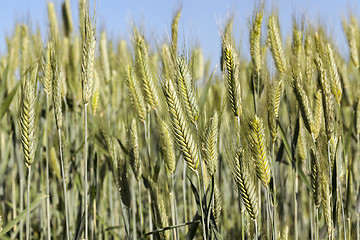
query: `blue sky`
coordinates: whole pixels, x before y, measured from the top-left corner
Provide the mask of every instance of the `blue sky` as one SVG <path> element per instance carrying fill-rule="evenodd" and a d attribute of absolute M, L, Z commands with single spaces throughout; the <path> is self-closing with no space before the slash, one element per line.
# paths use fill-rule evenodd
<path fill-rule="evenodd" d="M 220 29 L 229 13 L 235 13 L 235 32 L 238 42 L 242 44 L 242 55 L 249 56 L 248 26 L 256 1 L 242 0 L 165 0 L 96 0 L 97 9 L 98 29 L 106 29 L 109 37 L 115 40 L 119 38 L 129 39 L 130 25 L 132 21 L 137 24 L 144 23 L 146 35 L 151 42 L 161 43 L 169 35 L 171 19 L 178 7 L 182 5 L 182 14 L 179 26 L 179 45 L 182 46 L 184 42 L 189 46 L 200 45 L 203 49 L 205 56 L 212 59 L 212 65 L 217 64 L 220 52 Z M 291 32 L 292 17 L 296 16 L 298 20 L 303 16 L 315 22 L 319 21 L 327 27 L 328 32 L 336 38 L 335 42 L 343 53 L 347 54 L 346 41 L 341 26 L 341 20 L 350 10 L 354 13 L 360 13 L 360 0 L 278 0 L 276 1 L 267 1 L 266 9 L 268 14 L 274 8 L 279 8 L 280 24 L 283 37 L 288 36 Z M 3 1 L 0 10 L 0 52 L 4 53 L 6 46 L 5 37 L 12 33 L 15 23 L 30 22 L 34 28 L 39 27 L 42 34 L 47 34 L 47 0 L 11 0 Z M 78 0 L 70 0 L 76 28 L 78 26 L 77 9 Z M 60 17 L 61 0 L 54 0 L 56 9 Z"/>

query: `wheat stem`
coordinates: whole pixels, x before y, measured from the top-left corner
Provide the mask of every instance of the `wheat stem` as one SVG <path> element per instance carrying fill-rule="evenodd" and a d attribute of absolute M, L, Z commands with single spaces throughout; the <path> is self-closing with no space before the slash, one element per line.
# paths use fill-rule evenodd
<path fill-rule="evenodd" d="M 87 167 L 88 160 L 87 157 L 88 146 L 87 135 L 88 135 L 87 130 L 87 103 L 85 103 L 84 108 L 84 119 L 85 123 L 84 125 L 85 135 L 84 154 L 84 198 L 85 218 L 85 239 L 88 239 L 88 195 L 88 190 Z"/>
<path fill-rule="evenodd" d="M 69 222 L 68 209 L 67 197 L 66 184 L 64 166 L 63 153 L 62 148 L 61 129 L 58 129 L 59 145 L 60 157 L 61 169 L 63 188 L 64 195 L 65 213 L 66 231 L 67 240 L 71 240 L 70 239 Z"/>
<path fill-rule="evenodd" d="M 50 118 L 48 117 L 46 119 L 46 193 L 48 196 L 46 200 L 46 204 L 47 222 L 47 239 L 50 240 L 51 238 L 50 215 L 50 190 L 49 184 L 50 186 L 49 179 L 49 139 L 48 134 L 49 132 Z M 46 116 L 50 116 L 49 115 L 49 110 L 50 106 L 49 97 L 47 97 L 47 101 Z"/>
<path fill-rule="evenodd" d="M 30 192 L 31 174 L 31 165 L 28 165 L 28 171 L 27 188 L 27 207 L 26 224 L 26 240 L 30 240 Z"/>

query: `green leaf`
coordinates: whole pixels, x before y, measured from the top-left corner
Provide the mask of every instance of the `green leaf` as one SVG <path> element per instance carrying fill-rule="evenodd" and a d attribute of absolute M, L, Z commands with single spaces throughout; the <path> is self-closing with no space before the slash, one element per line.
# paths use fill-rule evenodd
<path fill-rule="evenodd" d="M 25 219 L 27 213 L 27 209 L 26 209 L 20 213 L 16 218 L 12 220 L 4 227 L 0 233 L 0 237 L 1 237 L 17 225 L 21 220 Z M 39 196 L 38 196 L 36 200 L 31 203 L 30 207 L 30 211 L 33 211 L 46 197 L 47 199 L 47 195 L 43 194 Z"/>
<path fill-rule="evenodd" d="M 8 110 L 11 103 L 15 95 L 17 90 L 20 85 L 20 81 L 13 89 L 6 98 L 2 102 L 0 106 L 0 121 L 1 121 L 5 114 Z"/>
<path fill-rule="evenodd" d="M 291 148 L 286 137 L 286 135 L 280 123 L 279 124 L 280 134 L 285 147 L 285 150 L 287 154 L 288 158 L 289 164 L 292 164 L 291 158 L 292 160 Z M 311 188 L 310 182 L 309 182 L 307 177 L 301 168 L 299 166 L 298 171 L 298 173 L 303 182 L 305 183 L 308 189 L 312 189 Z"/>

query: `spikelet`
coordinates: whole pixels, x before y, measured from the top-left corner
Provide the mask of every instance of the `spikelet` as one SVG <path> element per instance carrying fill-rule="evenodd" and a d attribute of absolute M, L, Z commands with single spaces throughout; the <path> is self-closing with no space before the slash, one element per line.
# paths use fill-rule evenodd
<path fill-rule="evenodd" d="M 91 102 L 92 110 L 93 115 L 95 115 L 97 111 L 99 98 L 100 96 L 100 81 L 96 70 L 94 70 L 94 86 L 92 98 Z"/>
<path fill-rule="evenodd" d="M 63 21 L 65 36 L 69 38 L 71 33 L 73 32 L 73 20 L 71 11 L 71 7 L 70 2 L 69 0 L 65 0 L 63 4 L 62 5 L 62 11 Z"/>
<path fill-rule="evenodd" d="M 325 128 L 328 141 L 331 137 L 333 133 L 334 129 L 335 116 L 334 115 L 334 101 L 333 96 L 330 91 L 330 88 L 323 63 L 318 54 L 315 58 L 315 63 L 318 71 L 320 75 L 318 78 L 320 83 L 320 85 L 322 92 L 323 107 L 325 122 Z"/>
<path fill-rule="evenodd" d="M 271 138 L 273 143 L 276 141 L 277 133 L 277 128 L 279 115 L 280 103 L 283 93 L 285 85 L 283 76 L 279 78 L 275 78 L 272 83 L 272 85 L 269 89 L 268 108 L 268 119 Z"/>
<path fill-rule="evenodd" d="M 52 94 L 54 110 L 55 115 L 56 125 L 58 130 L 62 128 L 62 107 L 61 86 L 61 80 L 62 76 L 61 75 L 59 63 L 56 55 L 55 52 L 52 52 L 51 66 L 52 68 Z"/>
<path fill-rule="evenodd" d="M 268 25 L 268 40 L 271 52 L 277 69 L 281 74 L 285 74 L 287 66 L 285 57 L 281 40 L 280 32 L 278 24 L 278 20 L 276 15 L 273 14 L 269 16 L 267 27 Z"/>
<path fill-rule="evenodd" d="M 310 152 L 311 168 L 311 182 L 312 190 L 315 206 L 318 208 L 320 204 L 321 200 L 321 188 L 319 176 L 319 162 L 317 154 L 315 151 L 317 151 L 313 148 L 312 147 Z"/>
<path fill-rule="evenodd" d="M 228 95 L 230 106 L 235 116 L 238 117 L 240 116 L 242 112 L 241 101 L 241 93 L 240 86 L 238 78 L 238 58 L 234 48 L 233 48 L 231 44 L 227 44 L 225 47 L 224 52 L 227 74 L 227 83 Z"/>
<path fill-rule="evenodd" d="M 175 172 L 176 162 L 175 152 L 172 138 L 171 137 L 169 130 L 168 132 L 168 127 L 164 120 L 159 119 L 160 125 L 160 152 L 167 168 L 171 175 Z"/>
<path fill-rule="evenodd" d="M 152 109 L 156 110 L 158 107 L 159 99 L 154 79 L 152 77 L 150 72 L 150 68 L 148 56 L 148 52 L 144 37 L 138 33 L 136 29 L 134 30 L 135 52 L 135 58 L 137 71 L 142 82 L 142 87 L 145 97 L 146 102 L 150 105 Z"/>
<path fill-rule="evenodd" d="M 176 57 L 177 51 L 178 33 L 178 26 L 181 15 L 181 9 L 179 9 L 176 13 L 172 21 L 171 28 L 171 44 L 172 56 L 175 57 Z"/>
<path fill-rule="evenodd" d="M 321 187 L 321 196 L 322 196 L 321 200 L 324 216 L 325 222 L 327 226 L 327 229 L 328 235 L 331 235 L 333 230 L 332 225 L 331 201 L 331 194 L 329 188 L 329 181 L 330 181 L 327 177 L 325 173 L 325 171 L 321 171 L 320 179 Z"/>
<path fill-rule="evenodd" d="M 95 49 L 96 42 L 95 35 L 95 29 L 90 21 L 90 17 L 88 12 L 86 12 L 84 18 L 84 36 L 82 40 L 82 55 L 81 74 L 82 88 L 82 92 L 83 104 L 87 105 L 91 98 L 93 90 L 93 79 L 94 71 Z"/>
<path fill-rule="evenodd" d="M 262 60 L 261 53 L 261 28 L 263 16 L 263 10 L 261 9 L 255 13 L 255 18 L 254 18 L 252 23 L 252 27 L 250 31 L 250 48 L 251 58 L 254 66 L 255 74 L 259 74 L 261 67 L 261 58 Z"/>
<path fill-rule="evenodd" d="M 22 76 L 21 85 L 20 106 L 19 119 L 21 138 L 25 160 L 25 165 L 28 167 L 33 163 L 35 154 L 36 146 L 36 129 L 35 125 L 36 103 L 36 86 L 37 70 L 38 66 L 36 65 L 31 69 L 30 76 L 27 74 Z"/>
<path fill-rule="evenodd" d="M 257 199 L 255 188 L 251 179 L 243 161 L 243 150 L 241 149 L 236 152 L 236 155 L 232 163 L 231 169 L 234 180 L 236 184 L 237 189 L 241 196 L 242 201 L 246 208 L 252 220 L 256 220 L 258 210 Z"/>
<path fill-rule="evenodd" d="M 331 86 L 331 90 L 335 97 L 338 103 L 339 104 L 340 104 L 342 96 L 342 88 L 339 75 L 338 73 L 337 66 L 335 60 L 333 51 L 329 43 L 326 46 L 326 53 L 329 70 L 329 74 Z"/>
<path fill-rule="evenodd" d="M 139 142 L 138 137 L 136 120 L 132 119 L 129 130 L 128 135 L 128 145 L 130 164 L 132 169 L 135 177 L 136 181 L 139 181 L 141 176 L 141 162 L 140 155 Z"/>
<path fill-rule="evenodd" d="M 179 95 L 189 121 L 195 125 L 198 117 L 199 111 L 197 102 L 195 97 L 195 93 L 193 87 L 192 81 L 185 58 L 181 57 L 177 59 L 176 70 L 176 79 Z"/>
<path fill-rule="evenodd" d="M 126 71 L 126 82 L 131 102 L 133 106 L 136 111 L 140 121 L 144 122 L 145 121 L 146 113 L 146 108 L 145 101 L 142 94 L 141 93 L 141 89 L 137 79 L 133 74 L 132 66 L 128 65 Z"/>
<path fill-rule="evenodd" d="M 315 98 L 314 113 L 315 117 L 314 124 L 314 138 L 317 139 L 321 130 L 323 119 L 323 112 L 322 97 L 321 90 L 318 90 L 316 93 Z"/>
<path fill-rule="evenodd" d="M 255 115 L 253 119 L 249 123 L 250 132 L 248 135 L 248 139 L 252 156 L 254 162 L 256 174 L 266 188 L 270 181 L 270 168 L 268 160 L 266 154 L 266 148 L 265 133 L 262 119 Z"/>
<path fill-rule="evenodd" d="M 108 54 L 107 42 L 106 33 L 107 32 L 103 31 L 100 36 L 100 53 L 102 70 L 104 75 L 104 78 L 106 83 L 109 83 L 110 79 L 110 68 Z"/>
<path fill-rule="evenodd" d="M 301 74 L 299 70 L 300 69 L 293 69 L 293 82 L 292 80 L 293 90 L 295 95 L 298 103 L 301 115 L 305 126 L 311 135 L 312 134 L 314 133 L 313 117 L 308 98 L 304 90 L 301 85 Z"/>
<path fill-rule="evenodd" d="M 185 160 L 192 171 L 196 172 L 199 162 L 198 147 L 191 132 L 190 127 L 183 110 L 173 84 L 171 80 L 169 80 L 164 82 L 164 86 L 163 86 L 170 117 L 172 124 L 172 128 L 173 134 L 177 144 L 183 155 Z"/>
<path fill-rule="evenodd" d="M 52 50 L 53 52 L 52 44 L 49 42 L 45 51 L 45 56 L 44 61 L 45 63 L 43 64 L 44 70 L 43 69 L 44 75 L 43 83 L 44 85 L 44 90 L 47 95 L 47 98 L 50 99 L 52 94 L 52 80 L 53 76 L 52 75 L 51 58 Z"/>
<path fill-rule="evenodd" d="M 215 113 L 212 118 L 210 118 L 206 126 L 202 141 L 202 153 L 203 159 L 205 162 L 209 175 L 212 176 L 215 172 L 217 168 L 218 154 L 217 144 L 218 140 L 218 117 L 217 113 Z"/>

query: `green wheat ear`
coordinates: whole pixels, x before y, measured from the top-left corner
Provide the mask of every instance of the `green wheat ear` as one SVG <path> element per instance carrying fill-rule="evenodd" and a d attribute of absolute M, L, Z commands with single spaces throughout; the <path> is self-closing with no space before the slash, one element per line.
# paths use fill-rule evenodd
<path fill-rule="evenodd" d="M 179 57 L 176 62 L 176 80 L 179 94 L 180 98 L 182 101 L 185 111 L 186 114 L 190 122 L 194 124 L 195 125 L 198 118 L 199 113 L 198 104 L 195 97 L 195 91 L 193 86 L 193 82 L 187 65 L 186 59 L 183 57 Z"/>
<path fill-rule="evenodd" d="M 331 89 L 332 92 L 336 99 L 338 104 L 340 104 L 342 97 L 342 88 L 339 75 L 338 73 L 338 69 L 335 60 L 333 50 L 330 45 L 331 44 L 327 44 L 326 47 L 326 54 L 328 65 Z"/>
<path fill-rule="evenodd" d="M 284 52 L 282 44 L 281 39 L 278 21 L 278 16 L 274 14 L 273 14 L 269 16 L 267 27 L 268 25 L 268 40 L 270 48 L 276 67 L 279 72 L 283 75 L 286 73 L 287 66 Z"/>
<path fill-rule="evenodd" d="M 250 48 L 251 58 L 254 65 L 255 73 L 259 74 L 261 67 L 261 28 L 263 16 L 263 10 L 261 9 L 255 13 L 255 15 L 250 32 Z"/>
<path fill-rule="evenodd" d="M 81 71 L 82 91 L 82 95 L 84 104 L 88 104 L 92 96 L 93 90 L 94 67 L 95 55 L 95 47 L 96 43 L 95 32 L 95 28 L 92 23 L 89 14 L 86 10 L 84 17 L 84 36 L 82 40 L 82 58 Z"/>
<path fill-rule="evenodd" d="M 285 86 L 284 79 L 281 75 L 280 77 L 274 79 L 269 90 L 268 105 L 268 119 L 271 138 L 273 143 L 276 141 L 277 135 L 277 131 L 279 115 L 280 105 L 281 100 L 284 90 Z"/>
<path fill-rule="evenodd" d="M 56 54 L 55 56 L 55 51 L 52 52 L 51 60 L 52 74 L 52 94 L 54 110 L 57 129 L 61 129 L 62 127 L 62 106 L 61 87 L 61 83 L 62 73 L 60 69 L 59 63 Z"/>
<path fill-rule="evenodd" d="M 217 147 L 219 131 L 219 120 L 218 115 L 216 112 L 209 120 L 206 126 L 202 142 L 202 155 L 206 165 L 208 172 L 210 176 L 214 175 L 215 172 L 217 168 L 218 155 L 218 151 Z"/>
<path fill-rule="evenodd" d="M 141 92 L 141 88 L 139 83 L 136 77 L 134 76 L 133 71 L 131 65 L 128 65 L 126 69 L 126 82 L 131 102 L 135 111 L 136 111 L 140 121 L 144 122 L 145 121 L 146 113 L 146 107 L 144 98 Z"/>
<path fill-rule="evenodd" d="M 28 167 L 33 163 L 35 154 L 36 146 L 36 128 L 35 124 L 36 104 L 36 85 L 38 66 L 37 64 L 30 69 L 30 74 L 22 75 L 21 86 L 20 105 L 19 120 L 21 136 L 21 140 L 23 148 L 23 152 L 25 157 L 25 165 Z"/>
<path fill-rule="evenodd" d="M 252 220 L 256 219 L 258 211 L 257 198 L 254 185 L 249 174 L 247 169 L 243 161 L 243 156 L 244 152 L 241 149 L 236 152 L 236 155 L 234 159 L 231 163 L 231 171 L 236 184 L 237 189 L 241 196 L 241 198 Z"/>
<path fill-rule="evenodd" d="M 176 13 L 172 21 L 171 28 L 171 44 L 172 56 L 175 57 L 176 57 L 177 53 L 177 49 L 178 35 L 178 26 L 181 15 L 181 9 L 179 9 Z"/>
<path fill-rule="evenodd" d="M 155 81 L 151 75 L 150 68 L 149 58 L 148 53 L 148 49 L 144 38 L 138 31 L 134 26 L 134 49 L 135 53 L 136 71 L 138 74 L 140 80 L 141 78 L 143 92 L 145 97 L 145 101 L 149 104 L 152 109 L 158 110 L 159 104 L 159 97 Z"/>
<path fill-rule="evenodd" d="M 313 116 L 311 110 L 309 101 L 304 89 L 301 85 L 302 79 L 301 73 L 299 69 L 295 66 L 293 68 L 293 78 L 292 82 L 293 88 L 294 93 L 299 106 L 300 111 L 304 124 L 306 128 L 309 132 L 310 134 L 314 134 Z"/>
<path fill-rule="evenodd" d="M 160 152 L 168 170 L 172 175 L 175 171 L 176 165 L 176 160 L 174 146 L 172 138 L 167 125 L 164 120 L 160 119 L 159 118 L 160 128 Z"/>
<path fill-rule="evenodd" d="M 252 156 L 254 162 L 256 174 L 266 188 L 270 181 L 270 168 L 266 152 L 266 148 L 265 133 L 262 119 L 255 115 L 253 119 L 249 123 L 250 132 L 248 135 L 248 139 Z"/>
<path fill-rule="evenodd" d="M 176 141 L 177 145 L 181 151 L 183 155 L 185 160 L 192 171 L 197 172 L 197 168 L 199 163 L 199 155 L 198 147 L 191 132 L 189 124 L 185 115 L 178 96 L 173 84 L 171 80 L 169 80 L 164 82 L 163 87 L 164 93 L 165 95 L 171 122 L 172 122 L 172 127 L 173 135 Z"/>
<path fill-rule="evenodd" d="M 134 118 L 131 122 L 128 134 L 128 148 L 129 152 L 130 164 L 134 174 L 136 180 L 139 181 L 141 176 L 141 168 L 140 149 L 139 144 L 137 126 L 136 121 Z"/>
<path fill-rule="evenodd" d="M 310 152 L 311 168 L 311 182 L 312 190 L 314 201 L 316 207 L 319 207 L 321 200 L 321 188 L 319 176 L 319 163 L 318 156 L 316 152 L 316 149 L 312 148 L 311 148 Z"/>
<path fill-rule="evenodd" d="M 238 71 L 239 65 L 238 61 L 239 61 L 235 50 L 231 44 L 227 44 L 225 47 L 224 52 L 227 74 L 227 82 L 228 96 L 231 109 L 236 117 L 240 116 L 242 112 L 241 101 L 241 92 L 240 85 L 238 77 L 239 76 Z"/>

